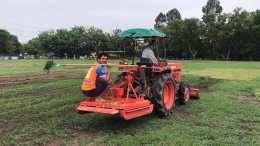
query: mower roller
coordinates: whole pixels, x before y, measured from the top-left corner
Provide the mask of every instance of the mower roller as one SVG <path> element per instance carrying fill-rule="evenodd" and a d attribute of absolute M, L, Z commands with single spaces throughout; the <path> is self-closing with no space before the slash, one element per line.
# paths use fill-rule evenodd
<path fill-rule="evenodd" d="M 89 112 L 98 113 L 109 114 L 113 115 L 118 114 L 127 120 L 143 116 L 154 112 L 163 117 L 167 117 L 172 113 L 175 106 L 175 102 L 178 101 L 182 105 L 188 103 L 191 97 L 199 98 L 199 89 L 191 88 L 190 84 L 186 81 L 181 81 L 181 65 L 177 63 L 167 63 L 166 59 L 165 60 L 159 60 L 159 65 L 155 66 L 145 58 L 140 58 L 140 62 L 138 62 L 134 66 L 134 56 L 132 65 L 126 65 L 129 64 L 121 60 L 120 63 L 119 68 L 122 72 L 114 82 L 116 84 L 110 90 L 110 92 L 107 97 L 103 97 L 107 100 L 99 102 L 94 99 L 89 99 L 82 102 L 74 109 L 80 113 L 91 113 Z M 131 39 L 133 42 L 135 51 L 137 46 L 136 39 L 142 40 L 142 42 L 153 39 L 157 41 L 162 38 L 164 43 L 167 37 L 161 32 L 156 30 L 146 29 L 130 29 L 123 32 L 122 35 L 125 39 Z M 166 57 L 166 50 L 164 47 L 164 56 Z M 157 53 L 157 57 L 159 58 L 159 53 Z"/>

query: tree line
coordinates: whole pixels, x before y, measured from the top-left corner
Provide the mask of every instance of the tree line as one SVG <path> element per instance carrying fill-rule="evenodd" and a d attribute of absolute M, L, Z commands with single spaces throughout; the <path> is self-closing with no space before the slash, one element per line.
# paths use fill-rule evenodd
<path fill-rule="evenodd" d="M 234 59 L 239 60 L 243 59 L 250 60 L 260 60 L 260 10 L 249 12 L 240 8 L 236 8 L 230 13 L 222 13 L 223 9 L 219 1 L 220 0 L 208 0 L 206 4 L 202 9 L 203 13 L 202 20 L 195 18 L 190 18 L 182 19 L 179 11 L 175 8 L 169 11 L 165 14 L 161 12 L 158 15 L 155 19 L 154 28 L 164 32 L 168 37 L 166 45 L 167 49 L 167 58 L 176 58 L 180 59 L 185 58 L 191 58 L 193 59 L 200 58 L 224 60 L 229 60 Z M 71 58 L 75 57 L 78 58 L 82 55 L 89 55 L 94 52 L 103 51 L 115 51 L 122 50 L 125 43 L 120 36 L 122 30 L 116 29 L 109 33 L 103 32 L 101 29 L 93 27 L 86 28 L 81 26 L 76 26 L 70 29 L 59 29 L 40 33 L 37 37 L 32 39 L 27 43 L 21 45 L 18 40 L 17 37 L 11 34 L 6 30 L 0 29 L 0 55 L 12 55 L 22 53 L 26 53 L 37 56 L 43 55 L 46 56 L 55 52 L 55 56 L 62 58 L 66 57 Z M 131 54 L 131 50 L 127 52 Z"/>
<path fill-rule="evenodd" d="M 228 60 L 232 59 L 239 60 L 243 59 L 250 60 L 260 60 L 260 9 L 253 12 L 249 12 L 240 8 L 234 9 L 232 13 L 222 13 L 223 8 L 218 0 L 208 0 L 207 4 L 202 8 L 203 14 L 202 21 L 196 18 L 191 18 L 182 20 L 179 12 L 177 9 L 173 9 L 167 12 L 167 14 L 160 13 L 156 18 L 155 28 L 160 30 L 166 34 L 171 37 L 169 41 L 169 48 L 167 55 L 174 58 L 208 58 L 222 60 Z"/>
<path fill-rule="evenodd" d="M 80 26 L 76 26 L 69 30 L 65 29 L 58 29 L 55 31 L 48 31 L 40 33 L 37 37 L 31 40 L 26 44 L 24 45 L 24 49 L 27 53 L 35 55 L 43 54 L 47 55 L 51 53 L 55 53 L 55 56 L 62 58 L 66 57 L 71 58 L 87 55 L 88 57 L 92 52 L 97 52 L 101 50 L 116 50 L 120 49 L 120 43 L 121 37 L 120 39 L 121 30 L 115 30 L 110 33 L 105 33 L 100 29 L 93 27 L 87 28 Z"/>

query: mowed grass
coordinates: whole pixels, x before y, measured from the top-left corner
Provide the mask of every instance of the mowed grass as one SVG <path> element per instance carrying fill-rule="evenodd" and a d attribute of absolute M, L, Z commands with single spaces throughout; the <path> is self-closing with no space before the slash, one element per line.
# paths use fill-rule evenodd
<path fill-rule="evenodd" d="M 154 114 L 126 121 L 122 119 L 118 116 L 114 116 L 94 113 L 81 115 L 74 112 L 74 108 L 80 101 L 84 100 L 80 88 L 83 79 L 67 79 L 41 83 L 20 84 L 0 87 L 0 145 L 199 145 L 260 145 L 260 71 L 260 62 L 227 62 L 205 61 L 169 61 L 172 62 L 180 62 L 182 65 L 183 80 L 189 81 L 192 86 L 201 90 L 199 100 L 193 100 L 185 106 L 176 105 L 174 113 L 169 118 L 160 118 Z M 46 60 L 23 60 L 21 61 L 0 61 L 0 75 L 26 73 L 40 73 Z M 57 68 L 52 71 L 72 71 L 85 73 L 85 68 Z M 57 60 L 57 63 L 87 63 L 92 62 L 91 60 Z M 115 73 L 116 68 L 112 69 Z"/>
<path fill-rule="evenodd" d="M 0 60 L 0 75 L 6 75 L 11 74 L 9 75 L 24 73 L 39 73 L 44 72 L 44 65 L 45 65 L 47 60 Z M 55 60 L 55 63 L 58 64 L 67 64 L 65 63 L 74 64 L 90 64 L 95 62 L 95 60 Z M 64 67 L 56 67 L 52 68 L 52 71 L 69 71 L 68 68 Z M 85 69 L 81 67 L 82 68 L 79 68 L 81 71 Z"/>
<path fill-rule="evenodd" d="M 23 74 L 40 73 L 44 73 L 44 67 L 46 63 L 48 60 L 42 59 L 44 60 L 0 60 L 0 75 L 8 75 Z M 62 71 L 63 72 L 69 72 L 86 73 L 87 69 L 91 66 L 89 64 L 95 64 L 96 62 L 97 61 L 93 59 L 79 60 L 64 60 L 56 59 L 58 60 L 54 60 L 55 65 L 49 70 L 52 72 L 58 72 Z M 61 65 L 63 64 L 87 64 L 89 65 L 87 66 L 65 66 L 67 67 L 62 66 L 58 66 L 56 65 Z M 119 60 L 111 60 L 113 59 L 109 60 L 109 63 L 118 65 L 119 64 Z M 112 71 L 118 73 L 118 68 L 113 66 Z"/>

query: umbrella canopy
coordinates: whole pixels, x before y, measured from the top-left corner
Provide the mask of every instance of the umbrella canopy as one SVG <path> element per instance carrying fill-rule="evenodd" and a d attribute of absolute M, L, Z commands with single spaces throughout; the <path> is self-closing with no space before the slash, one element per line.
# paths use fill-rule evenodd
<path fill-rule="evenodd" d="M 129 29 L 122 32 L 121 36 L 125 38 L 130 37 L 163 37 L 167 36 L 163 33 L 157 30 L 149 29 L 139 28 L 135 28 L 133 29 Z"/>

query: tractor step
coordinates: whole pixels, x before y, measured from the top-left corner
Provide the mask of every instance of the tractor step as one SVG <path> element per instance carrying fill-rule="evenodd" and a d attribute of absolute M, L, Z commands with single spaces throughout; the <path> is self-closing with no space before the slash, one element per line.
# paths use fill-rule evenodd
<path fill-rule="evenodd" d="M 79 112 L 91 112 L 95 113 L 114 114 L 118 114 L 124 118 L 126 120 L 132 119 L 135 118 L 152 113 L 153 109 L 153 104 L 148 100 L 140 99 L 126 98 L 122 98 L 122 99 L 118 101 L 116 100 L 108 100 L 101 102 L 96 102 L 92 100 L 92 99 L 81 102 L 80 105 L 75 108 L 76 111 Z"/>

